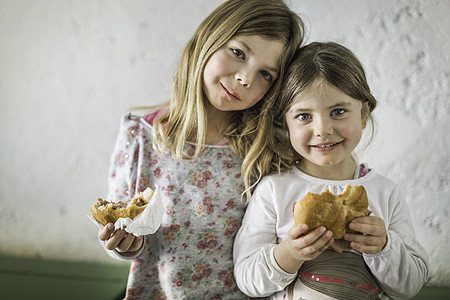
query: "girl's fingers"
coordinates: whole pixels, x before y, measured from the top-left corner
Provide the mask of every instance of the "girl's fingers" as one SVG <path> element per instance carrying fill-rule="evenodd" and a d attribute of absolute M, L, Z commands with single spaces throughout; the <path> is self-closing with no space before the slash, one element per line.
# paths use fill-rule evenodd
<path fill-rule="evenodd" d="M 368 254 L 376 254 L 380 252 L 383 249 L 378 246 L 370 246 L 354 242 L 351 242 L 350 245 L 351 248 L 357 251 Z"/>
<path fill-rule="evenodd" d="M 133 252 L 137 251 L 142 247 L 143 241 L 143 236 L 138 236 L 140 237 L 135 237 L 135 238 L 132 244 L 129 249 L 129 251 Z"/>
<path fill-rule="evenodd" d="M 383 220 L 381 218 L 373 216 L 370 216 L 366 217 L 362 217 L 354 219 L 349 225 L 349 228 L 353 230 L 364 234 L 371 235 L 381 235 L 385 234 L 385 224 Z"/>
<path fill-rule="evenodd" d="M 344 239 L 351 242 L 350 245 L 353 249 L 367 254 L 374 254 L 378 253 L 385 247 L 387 240 L 386 236 L 374 236 L 358 234 L 345 234 Z"/>
<path fill-rule="evenodd" d="M 301 254 L 303 258 L 303 260 L 311 260 L 317 257 L 318 256 L 331 245 L 334 241 L 331 237 L 332 235 L 327 232 L 319 239 L 309 246 L 302 249 Z"/>
<path fill-rule="evenodd" d="M 114 224 L 110 223 L 109 223 L 101 229 L 99 230 L 98 234 L 98 238 L 103 241 L 105 241 L 109 239 L 114 230 Z"/>
<path fill-rule="evenodd" d="M 323 226 L 322 228 L 318 228 L 308 234 L 298 241 L 298 249 L 303 253 L 308 256 L 313 255 L 317 255 L 329 246 L 330 239 L 332 243 L 332 231 L 327 231 Z"/>
<path fill-rule="evenodd" d="M 134 235 L 130 234 L 126 234 L 117 246 L 118 247 L 116 247 L 119 252 L 128 252 L 135 239 Z"/>
<path fill-rule="evenodd" d="M 333 242 L 332 235 L 334 234 L 330 231 L 325 231 L 327 232 L 323 232 L 323 234 L 312 244 L 316 250 L 316 251 L 321 249 L 325 247 L 325 249 Z"/>
<path fill-rule="evenodd" d="M 308 226 L 305 224 L 300 224 L 300 225 L 292 227 L 288 232 L 288 238 L 293 239 L 293 240 L 298 238 L 308 230 Z"/>
<path fill-rule="evenodd" d="M 112 250 L 118 247 L 122 240 L 126 235 L 126 232 L 123 230 L 118 230 L 105 242 L 105 246 L 108 250 Z"/>
<path fill-rule="evenodd" d="M 132 234 L 127 233 L 125 230 L 118 230 L 114 232 L 114 226 L 111 222 L 104 227 L 104 228 L 99 230 L 98 236 L 100 240 L 104 241 L 104 247 L 109 250 L 113 250 L 115 249 L 120 252 L 134 252 L 138 250 L 142 246 L 143 240 L 143 236 L 136 237 Z"/>
<path fill-rule="evenodd" d="M 134 252 L 138 250 L 139 250 L 142 245 L 143 240 L 143 236 L 141 236 L 137 237 L 132 234 L 127 234 L 122 240 L 117 247 L 118 252 Z"/>
<path fill-rule="evenodd" d="M 321 226 L 317 228 L 306 234 L 308 228 L 305 224 L 301 224 L 303 225 L 296 226 L 290 229 L 288 233 L 288 239 L 287 244 L 291 246 L 289 246 L 291 252 L 297 259 L 302 260 L 310 260 L 315 258 L 333 243 L 332 235 L 332 231 L 327 231 L 325 227 Z"/>
<path fill-rule="evenodd" d="M 321 253 L 331 246 L 334 242 L 334 240 L 335 239 L 331 238 L 319 249 L 319 253 Z"/>
<path fill-rule="evenodd" d="M 377 246 L 383 244 L 383 237 L 379 236 L 364 235 L 358 234 L 352 234 L 348 233 L 344 235 L 344 239 L 348 241 L 352 241 L 358 243 L 366 245 L 370 245 Z"/>

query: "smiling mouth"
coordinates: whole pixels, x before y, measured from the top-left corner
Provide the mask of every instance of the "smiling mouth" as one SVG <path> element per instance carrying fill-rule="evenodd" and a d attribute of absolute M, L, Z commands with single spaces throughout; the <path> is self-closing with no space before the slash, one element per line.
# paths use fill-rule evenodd
<path fill-rule="evenodd" d="M 333 144 L 321 145 L 315 145 L 312 147 L 324 148 L 331 147 L 340 143 L 331 143 Z"/>
<path fill-rule="evenodd" d="M 240 101 L 241 101 L 241 100 L 237 94 L 231 89 L 225 86 L 221 83 L 221 85 L 223 89 L 226 93 L 228 95 L 233 99 Z"/>
<path fill-rule="evenodd" d="M 340 142 L 325 144 L 315 145 L 311 145 L 311 147 L 316 149 L 322 151 L 332 150 L 342 143 L 342 141 Z"/>

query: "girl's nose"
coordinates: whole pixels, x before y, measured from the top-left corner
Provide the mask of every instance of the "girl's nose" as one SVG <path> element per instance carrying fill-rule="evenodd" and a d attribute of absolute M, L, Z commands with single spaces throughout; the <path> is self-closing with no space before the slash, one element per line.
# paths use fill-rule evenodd
<path fill-rule="evenodd" d="M 314 123 L 314 135 L 318 137 L 324 137 L 330 135 L 332 135 L 334 131 L 332 123 L 330 120 L 319 118 L 318 120 L 316 119 Z"/>
<path fill-rule="evenodd" d="M 250 74 L 250 72 L 241 71 L 236 73 L 235 78 L 239 83 L 240 84 L 244 87 L 250 87 L 252 81 L 252 77 Z"/>

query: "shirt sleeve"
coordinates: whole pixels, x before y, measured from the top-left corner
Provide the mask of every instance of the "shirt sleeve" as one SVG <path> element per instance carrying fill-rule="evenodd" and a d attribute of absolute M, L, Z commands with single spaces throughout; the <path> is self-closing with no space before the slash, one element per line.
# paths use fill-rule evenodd
<path fill-rule="evenodd" d="M 119 131 L 111 158 L 108 182 L 108 192 L 107 199 L 114 202 L 123 201 L 125 202 L 131 199 L 135 192 L 136 188 L 136 183 L 138 160 L 138 152 L 139 148 L 137 136 L 139 132 L 140 128 L 139 124 L 128 115 L 122 118 Z M 138 256 L 142 253 L 144 247 L 140 247 L 142 248 L 132 256 L 125 256 L 114 250 L 103 249 L 113 258 L 121 260 L 130 260 Z M 103 247 L 104 242 L 101 241 Z"/>
<path fill-rule="evenodd" d="M 234 262 L 235 264 L 234 273 L 237 284 L 241 291 L 251 297 L 265 297 L 282 290 L 296 278 L 296 274 L 291 274 L 286 272 L 279 267 L 274 258 L 273 251 L 277 243 L 276 221 L 277 221 L 275 209 L 273 203 L 273 194 L 271 190 L 269 181 L 263 179 L 257 188 L 247 208 L 242 225 L 236 237 L 234 247 Z"/>
<path fill-rule="evenodd" d="M 138 156 L 139 146 L 137 137 L 141 129 L 138 123 L 129 116 L 124 116 L 121 121 L 120 127 L 110 162 L 110 166 L 108 182 L 108 194 L 107 199 L 114 202 L 121 201 L 126 201 L 130 200 L 136 191 L 136 182 L 138 163 Z"/>
<path fill-rule="evenodd" d="M 424 248 L 416 239 L 408 208 L 406 203 L 400 196 L 398 188 L 395 188 L 393 193 L 390 196 L 388 207 L 389 213 L 383 219 L 389 224 L 387 230 L 387 243 L 384 248 L 380 253 L 373 255 L 364 254 L 364 259 L 374 275 L 379 282 L 384 292 L 392 299 L 400 299 L 411 298 L 418 293 L 428 278 L 428 256 Z"/>

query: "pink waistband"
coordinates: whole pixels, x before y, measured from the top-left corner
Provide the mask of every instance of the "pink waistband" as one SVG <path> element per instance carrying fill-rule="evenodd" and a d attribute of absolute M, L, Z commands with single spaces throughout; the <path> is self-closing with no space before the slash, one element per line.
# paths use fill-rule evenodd
<path fill-rule="evenodd" d="M 333 283 L 340 284 L 353 287 L 359 289 L 366 290 L 377 293 L 377 294 L 381 294 L 383 291 L 375 287 L 362 284 L 358 284 L 358 283 L 340 278 L 321 275 L 317 275 L 301 271 L 300 270 L 299 274 L 303 279 L 312 281 L 328 283 Z"/>

